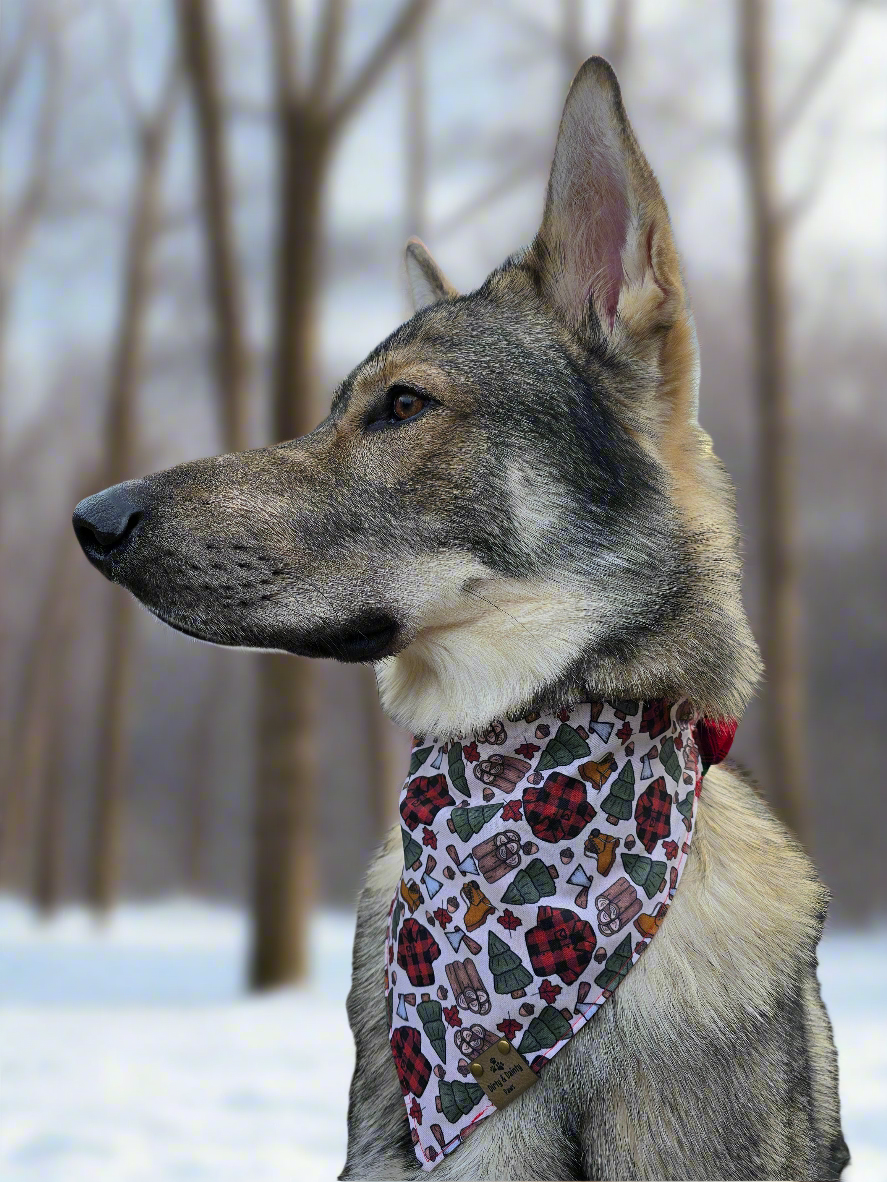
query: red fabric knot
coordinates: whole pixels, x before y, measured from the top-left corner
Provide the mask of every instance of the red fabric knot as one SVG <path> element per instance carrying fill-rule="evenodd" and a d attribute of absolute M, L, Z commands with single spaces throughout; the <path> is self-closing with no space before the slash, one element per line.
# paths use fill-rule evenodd
<path fill-rule="evenodd" d="M 696 737 L 703 765 L 703 773 L 712 765 L 722 762 L 730 751 L 738 725 L 736 719 L 712 719 L 703 717 L 696 722 Z"/>

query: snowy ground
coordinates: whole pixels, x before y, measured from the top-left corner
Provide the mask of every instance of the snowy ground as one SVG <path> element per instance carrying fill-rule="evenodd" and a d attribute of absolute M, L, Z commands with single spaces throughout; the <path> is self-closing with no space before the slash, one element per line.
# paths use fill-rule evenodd
<path fill-rule="evenodd" d="M 352 920 L 349 916 L 324 915 L 315 926 L 315 974 L 311 987 L 247 1001 L 241 994 L 246 928 L 239 912 L 182 901 L 122 908 L 101 934 L 81 911 L 69 910 L 49 926 L 37 926 L 22 906 L 0 900 L 0 1182 L 330 1182 L 343 1165 L 347 1087 L 354 1055 L 343 1008 L 348 985 Z M 828 936 L 822 948 L 822 979 L 841 1055 L 844 1127 L 854 1158 L 847 1182 L 882 1182 L 887 1176 L 887 932 Z"/>

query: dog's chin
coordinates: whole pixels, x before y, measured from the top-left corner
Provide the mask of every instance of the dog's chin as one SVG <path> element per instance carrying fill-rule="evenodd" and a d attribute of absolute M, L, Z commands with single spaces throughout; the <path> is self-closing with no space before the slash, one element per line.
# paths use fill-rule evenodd
<path fill-rule="evenodd" d="M 297 631 L 256 628 L 245 629 L 207 626 L 199 629 L 147 604 L 150 612 L 172 629 L 193 639 L 224 647 L 236 647 L 283 652 L 306 657 L 332 659 L 346 663 L 371 663 L 393 655 L 402 647 L 401 627 L 398 621 L 385 613 L 371 613 L 341 624 L 325 624 L 310 630 Z"/>
<path fill-rule="evenodd" d="M 309 657 L 334 659 L 346 663 L 365 663 L 377 661 L 392 655 L 398 651 L 401 628 L 398 622 L 392 617 L 384 613 L 374 613 L 341 625 L 326 625 L 309 633 L 286 645 L 286 651 Z"/>

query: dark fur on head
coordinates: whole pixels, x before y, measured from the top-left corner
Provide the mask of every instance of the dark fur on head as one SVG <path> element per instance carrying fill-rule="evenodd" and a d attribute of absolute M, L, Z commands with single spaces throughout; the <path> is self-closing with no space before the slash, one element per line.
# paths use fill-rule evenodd
<path fill-rule="evenodd" d="M 687 696 L 709 714 L 739 714 L 759 675 L 758 655 L 741 606 L 735 517 L 729 485 L 696 418 L 698 367 L 695 333 L 662 195 L 626 121 L 614 76 L 606 64 L 592 59 L 574 85 L 565 107 L 542 226 L 531 247 L 511 258 L 470 295 L 457 295 L 418 241 L 407 247 L 413 290 L 426 304 L 355 369 L 336 393 L 329 416 L 308 437 L 274 447 L 187 464 L 122 487 L 141 512 L 137 530 L 108 554 L 86 546 L 92 560 L 170 625 L 207 641 L 375 661 L 385 708 L 407 727 L 440 733 L 469 729 L 531 700 L 586 696 Z M 406 389 L 424 400 L 422 412 L 401 422 L 392 416 L 392 400 Z"/>

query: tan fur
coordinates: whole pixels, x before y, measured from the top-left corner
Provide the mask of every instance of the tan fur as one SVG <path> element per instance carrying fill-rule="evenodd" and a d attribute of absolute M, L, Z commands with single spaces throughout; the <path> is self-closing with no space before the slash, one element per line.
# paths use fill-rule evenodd
<path fill-rule="evenodd" d="M 807 857 L 746 784 L 728 768 L 713 768 L 705 778 L 691 851 L 678 893 L 657 935 L 612 999 L 550 1064 L 539 1084 L 506 1109 L 479 1125 L 457 1152 L 434 1168 L 435 1179 L 618 1178 L 820 1178 L 827 1170 L 814 1145 L 839 1140 L 836 1061 L 829 1026 L 809 967 L 821 930 L 827 895 Z M 799 976 L 804 980 L 801 1003 L 815 1085 L 813 1114 L 783 1096 L 772 1110 L 772 1048 L 766 1030 L 779 1039 L 780 1007 Z M 378 946 L 366 945 L 371 973 L 364 975 L 361 934 L 381 931 L 402 865 L 399 834 L 395 829 L 370 873 L 361 903 L 352 1010 L 378 970 Z M 358 1128 L 355 1120 L 344 1178 L 419 1179 L 424 1173 L 403 1152 Z M 372 1071 L 377 1104 L 403 1105 L 384 1030 L 384 1004 L 379 988 L 377 1044 L 361 1046 L 367 1031 L 355 1032 L 365 1071 Z M 754 1113 L 757 1161 L 740 1175 L 725 1172 L 721 1158 L 744 1133 L 731 1114 L 738 1097 Z M 367 1081 L 358 1068 L 351 1097 L 365 1095 Z M 574 1146 L 557 1135 L 565 1121 L 573 1128 Z M 797 1172 L 784 1173 L 787 1160 L 796 1162 Z"/>

